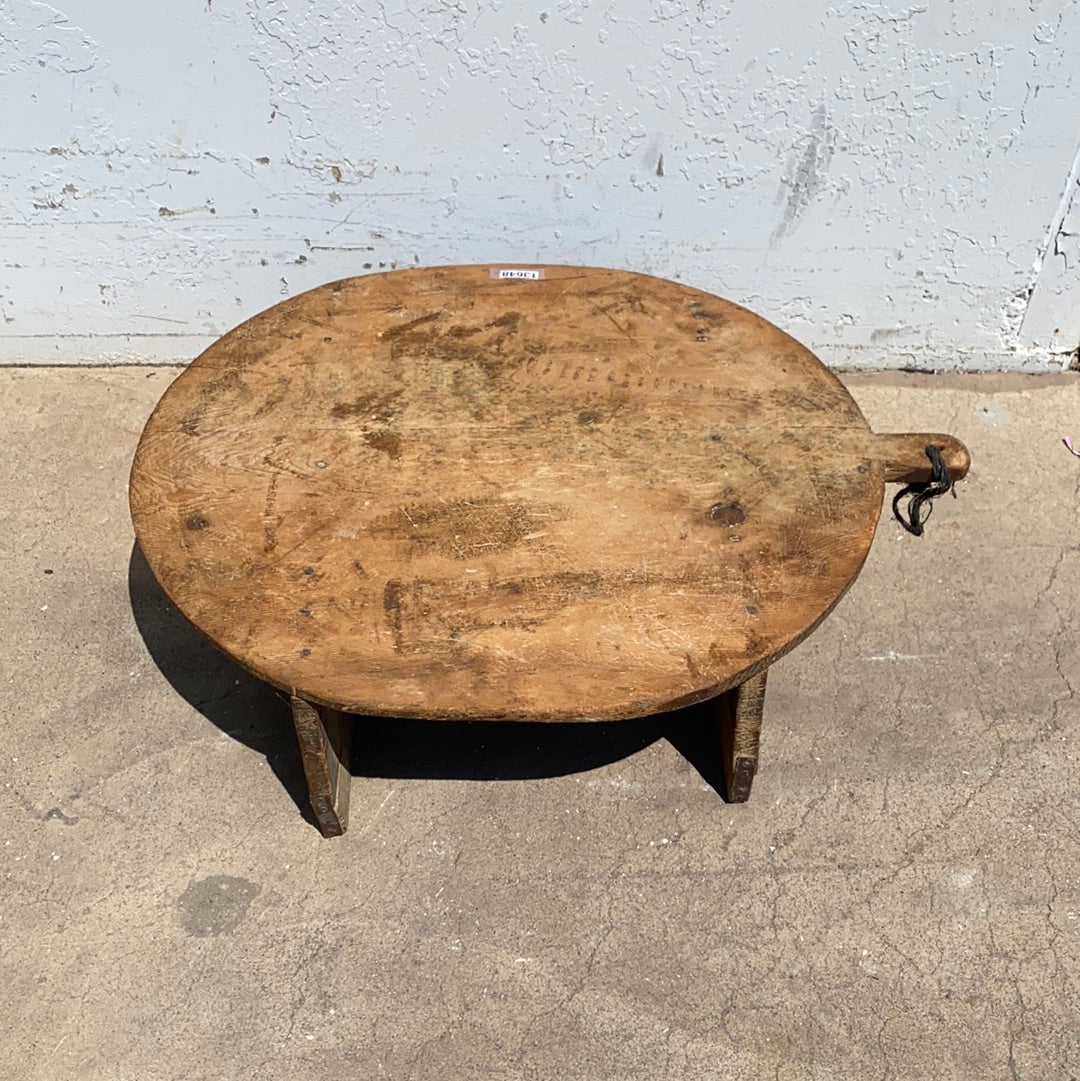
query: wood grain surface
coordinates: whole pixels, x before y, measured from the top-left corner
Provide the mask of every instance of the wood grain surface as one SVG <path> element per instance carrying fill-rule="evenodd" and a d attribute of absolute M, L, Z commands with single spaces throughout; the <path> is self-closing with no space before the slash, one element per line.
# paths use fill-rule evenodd
<path fill-rule="evenodd" d="M 234 329 L 199 357 L 170 387 L 145 428 L 133 465 L 129 499 L 139 544 L 166 592 L 192 622 L 244 667 L 288 692 L 348 712 L 407 717 L 547 720 L 624 718 L 688 704 L 738 684 L 798 642 L 830 611 L 855 577 L 869 549 L 882 502 L 885 470 L 921 469 L 919 441 L 878 440 L 839 381 L 793 338 L 738 306 L 686 286 L 633 273 L 583 268 L 470 266 L 403 271 L 338 281 L 283 302 Z M 534 270 L 540 277 L 501 279 L 499 269 Z"/>

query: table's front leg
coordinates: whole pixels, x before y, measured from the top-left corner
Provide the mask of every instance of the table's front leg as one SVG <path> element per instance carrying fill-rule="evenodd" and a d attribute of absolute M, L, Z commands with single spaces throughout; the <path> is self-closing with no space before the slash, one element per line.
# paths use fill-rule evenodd
<path fill-rule="evenodd" d="M 290 701 L 313 812 L 324 837 L 340 836 L 346 831 L 351 777 L 348 766 L 352 724 L 352 717 L 338 711 L 316 705 L 293 695 Z"/>
<path fill-rule="evenodd" d="M 727 797 L 730 802 L 743 802 L 748 799 L 758 763 L 759 741 L 766 686 L 767 669 L 763 669 L 743 683 L 720 696 L 719 707 L 720 732 Z"/>

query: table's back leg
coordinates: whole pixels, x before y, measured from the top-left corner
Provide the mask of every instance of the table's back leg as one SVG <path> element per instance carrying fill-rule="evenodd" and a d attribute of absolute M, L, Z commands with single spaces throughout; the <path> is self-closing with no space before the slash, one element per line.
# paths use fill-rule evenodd
<path fill-rule="evenodd" d="M 349 797 L 351 777 L 348 766 L 352 719 L 349 715 L 310 703 L 293 695 L 290 701 L 312 808 L 320 830 L 325 837 L 338 836 L 344 833 L 347 827 Z"/>
<path fill-rule="evenodd" d="M 740 685 L 721 695 L 719 704 L 720 731 L 727 796 L 729 802 L 743 802 L 748 799 L 758 763 L 759 741 L 766 686 L 767 669 L 763 669 Z"/>

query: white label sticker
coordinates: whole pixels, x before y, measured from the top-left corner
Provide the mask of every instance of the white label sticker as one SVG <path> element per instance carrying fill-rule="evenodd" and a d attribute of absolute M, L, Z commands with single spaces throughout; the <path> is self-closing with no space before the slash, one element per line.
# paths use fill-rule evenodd
<path fill-rule="evenodd" d="M 540 280 L 544 279 L 544 271 L 540 269 L 493 269 L 491 272 L 492 277 L 501 280 Z"/>

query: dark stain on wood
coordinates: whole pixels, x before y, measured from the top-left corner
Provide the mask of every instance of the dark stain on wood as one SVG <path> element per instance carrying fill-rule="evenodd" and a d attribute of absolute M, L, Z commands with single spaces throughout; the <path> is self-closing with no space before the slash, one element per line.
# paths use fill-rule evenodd
<path fill-rule="evenodd" d="M 505 328 L 512 331 L 516 331 L 521 318 L 521 313 L 516 311 L 509 311 L 484 324 L 484 328 Z"/>
<path fill-rule="evenodd" d="M 435 322 L 446 313 L 441 312 L 415 319 L 381 333 L 382 340 L 390 342 L 392 357 L 401 362 L 411 357 L 422 356 L 449 365 L 479 368 L 490 381 L 498 380 L 508 369 L 518 368 L 531 356 L 537 355 L 535 347 L 527 356 L 520 345 L 508 350 L 507 342 L 518 334 L 522 315 L 517 311 L 508 311 L 482 323 L 455 323 L 445 328 Z"/>
<path fill-rule="evenodd" d="M 382 603 L 388 624 L 394 639 L 394 650 L 399 653 L 403 652 L 402 619 L 402 601 L 406 591 L 406 587 L 403 582 L 397 579 L 389 579 L 386 584 L 383 591 Z"/>
<path fill-rule="evenodd" d="M 392 460 L 398 460 L 401 456 L 402 442 L 400 436 L 390 431 L 383 430 L 362 432 L 362 437 L 365 443 L 372 448 L 385 454 Z"/>
<path fill-rule="evenodd" d="M 380 338 L 385 341 L 392 341 L 399 338 L 410 335 L 418 328 L 441 319 L 444 313 L 440 311 L 423 315 L 402 324 L 387 328 L 381 332 Z"/>
<path fill-rule="evenodd" d="M 350 402 L 339 402 L 334 404 L 330 411 L 331 416 L 340 419 L 357 417 L 385 424 L 392 420 L 398 413 L 403 391 L 397 390 L 387 394 L 371 393 L 359 396 Z"/>
<path fill-rule="evenodd" d="M 708 511 L 709 520 L 719 525 L 732 527 L 743 524 L 747 517 L 745 510 L 737 501 L 728 503 L 717 503 L 711 506 Z"/>

